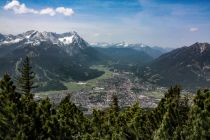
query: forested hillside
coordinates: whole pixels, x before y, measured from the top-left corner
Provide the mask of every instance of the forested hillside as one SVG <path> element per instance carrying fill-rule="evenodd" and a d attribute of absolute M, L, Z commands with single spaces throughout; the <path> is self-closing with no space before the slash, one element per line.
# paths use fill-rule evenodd
<path fill-rule="evenodd" d="M 158 58 L 153 61 L 149 64 L 140 72 L 139 77 L 152 77 L 157 76 L 159 80 L 158 79 L 157 84 L 160 86 L 165 86 L 165 87 L 176 84 L 181 84 L 184 88 L 191 89 L 196 90 L 194 89 L 209 87 L 210 79 L 210 44 L 208 43 L 198 43 L 198 42 L 188 46 L 182 47 L 169 52 L 162 55 Z"/>
<path fill-rule="evenodd" d="M 157 140 L 168 140 L 172 139 L 179 140 L 196 140 L 200 139 L 204 140 L 210 139 L 210 123 L 209 119 L 210 115 L 210 90 L 198 90 L 192 101 L 186 96 L 180 96 L 180 88 L 177 86 L 169 88 L 169 90 L 161 100 L 156 108 L 141 108 L 137 103 L 132 106 L 123 109 L 119 107 L 118 103 L 117 92 L 114 96 L 113 94 L 111 106 L 105 110 L 93 110 L 92 115 L 86 117 L 75 104 L 70 101 L 70 96 L 66 96 L 57 107 L 48 99 L 34 100 L 34 96 L 31 92 L 37 86 L 33 84 L 34 78 L 34 74 L 27 57 L 19 71 L 19 76 L 15 86 L 9 75 L 6 73 L 0 82 L 0 139 L 28 139 L 32 140 L 55 139 L 101 140 L 101 139 L 108 140 L 112 139 L 115 140 L 148 140 L 152 139 Z"/>

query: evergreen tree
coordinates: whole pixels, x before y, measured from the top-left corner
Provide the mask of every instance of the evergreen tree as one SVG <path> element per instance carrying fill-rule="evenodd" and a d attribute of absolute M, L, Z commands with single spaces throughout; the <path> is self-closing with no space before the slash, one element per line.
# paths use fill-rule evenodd
<path fill-rule="evenodd" d="M 20 112 L 17 116 L 17 118 L 19 125 L 20 129 L 21 129 L 18 134 L 18 137 L 22 139 L 34 139 L 36 136 L 35 126 L 36 114 L 36 110 L 37 104 L 34 100 L 32 92 L 32 89 L 35 88 L 34 83 L 35 74 L 34 73 L 30 64 L 30 60 L 29 57 L 26 57 L 23 61 L 20 68 L 18 69 L 19 73 L 19 76 L 17 80 L 17 83 L 19 91 L 22 95 L 20 101 L 21 99 L 21 104 L 19 108 Z"/>
<path fill-rule="evenodd" d="M 89 124 L 88 120 L 84 117 L 82 112 L 77 108 L 75 104 L 73 104 L 70 100 L 70 95 L 68 95 L 62 100 L 57 109 L 58 113 L 57 112 L 58 118 L 58 120 L 60 124 L 61 130 L 61 134 L 62 138 L 60 139 L 71 139 L 69 138 L 77 139 L 81 139 L 82 135 L 89 131 L 89 129 L 90 129 L 88 124 Z"/>
<path fill-rule="evenodd" d="M 35 74 L 32 70 L 32 68 L 30 64 L 30 60 L 28 56 L 23 60 L 21 67 L 18 69 L 19 73 L 18 81 L 17 82 L 19 83 L 17 83 L 19 87 L 20 92 L 23 94 L 32 96 L 32 89 L 35 88 L 34 83 Z"/>
<path fill-rule="evenodd" d="M 17 122 L 16 117 L 19 112 L 18 108 L 20 103 L 20 94 L 19 94 L 15 91 L 16 87 L 14 86 L 12 81 L 9 75 L 7 74 L 5 74 L 3 78 L 0 82 L 0 139 L 11 139 L 15 138 L 17 133 L 19 130 L 17 124 Z"/>
<path fill-rule="evenodd" d="M 98 110 L 93 110 L 92 117 L 91 126 L 92 124 L 92 132 L 91 136 L 95 138 L 102 139 L 106 136 L 107 132 L 107 131 L 109 128 L 109 127 L 105 120 L 105 112 Z"/>
<path fill-rule="evenodd" d="M 175 131 L 178 125 L 179 127 L 181 124 L 180 118 L 182 118 L 181 110 L 183 110 L 180 108 L 183 108 L 180 103 L 180 88 L 177 86 L 176 85 L 173 89 L 172 86 L 166 95 L 167 98 L 166 105 L 167 110 L 163 117 L 163 118 L 162 122 L 160 126 L 156 131 L 154 137 L 154 139 L 158 140 L 161 139 L 165 140 L 172 139 Z M 185 111 L 184 113 L 186 113 Z"/>
<path fill-rule="evenodd" d="M 127 123 L 127 128 L 125 129 L 126 131 L 126 138 L 130 140 L 132 140 L 147 139 L 145 138 L 149 139 L 146 137 L 147 133 L 145 131 L 144 127 L 145 115 L 143 111 L 140 107 L 138 103 L 134 104 L 133 106 L 129 107 L 127 111 L 125 112 L 126 116 L 126 122 L 124 123 Z"/>
<path fill-rule="evenodd" d="M 39 103 L 36 109 L 35 127 L 35 131 L 36 139 L 41 139 L 39 140 L 46 139 L 59 139 L 60 133 L 60 128 L 56 114 L 56 110 L 53 108 L 49 98 L 45 98 L 47 99 L 42 99 Z"/>
<path fill-rule="evenodd" d="M 183 139 L 191 140 L 195 140 L 199 139 L 204 140 L 210 139 L 210 101 L 210 91 L 206 90 L 203 91 L 199 90 L 196 95 L 193 101 L 194 101 L 193 105 L 190 110 L 189 119 L 189 120 L 187 124 L 184 128 L 182 134 Z"/>
<path fill-rule="evenodd" d="M 120 110 L 118 103 L 118 97 L 115 95 L 113 95 L 112 98 L 111 110 L 116 113 L 118 113 Z"/>

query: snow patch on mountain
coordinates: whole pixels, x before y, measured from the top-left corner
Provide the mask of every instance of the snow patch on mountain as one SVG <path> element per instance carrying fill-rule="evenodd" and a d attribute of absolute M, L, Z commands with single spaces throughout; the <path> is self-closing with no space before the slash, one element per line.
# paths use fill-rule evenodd
<path fill-rule="evenodd" d="M 71 44 L 73 41 L 73 37 L 75 36 L 66 36 L 68 37 L 59 38 L 58 40 L 61 42 L 65 44 Z"/>
<path fill-rule="evenodd" d="M 121 48 L 131 48 L 135 47 L 136 48 L 141 48 L 149 46 L 142 43 L 129 43 L 125 42 L 113 43 L 100 42 L 98 43 L 90 43 L 91 46 L 98 47 L 106 48 L 110 47 Z"/>
<path fill-rule="evenodd" d="M 208 47 L 205 43 L 203 44 L 201 44 L 200 49 L 200 53 L 203 53 Z"/>
<path fill-rule="evenodd" d="M 121 43 L 117 43 L 116 46 L 121 47 L 128 47 L 130 45 L 128 43 L 122 42 Z"/>
<path fill-rule="evenodd" d="M 24 39 L 18 38 L 17 38 L 13 40 L 7 40 L 9 41 L 6 40 L 1 43 L 0 44 L 10 44 L 17 43 L 23 40 Z"/>

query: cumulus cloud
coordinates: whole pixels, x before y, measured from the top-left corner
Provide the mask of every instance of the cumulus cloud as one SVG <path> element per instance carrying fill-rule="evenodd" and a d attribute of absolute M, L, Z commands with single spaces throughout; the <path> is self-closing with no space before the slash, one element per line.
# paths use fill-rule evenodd
<path fill-rule="evenodd" d="M 188 30 L 191 32 L 197 32 L 199 29 L 195 27 L 193 27 Z"/>
<path fill-rule="evenodd" d="M 20 4 L 20 2 L 16 0 L 14 0 L 4 6 L 4 10 L 13 10 L 15 14 L 24 14 L 29 13 L 38 14 L 38 11 L 35 10 L 30 8 L 27 8 L 25 4 Z"/>
<path fill-rule="evenodd" d="M 56 13 L 54 9 L 50 8 L 48 8 L 40 10 L 40 14 L 43 15 L 47 15 L 54 16 Z"/>
<path fill-rule="evenodd" d="M 4 6 L 4 10 L 10 10 L 14 12 L 16 14 L 26 14 L 30 13 L 33 14 L 48 15 L 53 16 L 57 14 L 57 13 L 59 14 L 63 14 L 65 16 L 72 16 L 74 13 L 73 9 L 69 8 L 61 7 L 59 7 L 55 9 L 51 8 L 47 8 L 39 10 L 34 10 L 36 9 L 28 8 L 23 2 L 22 4 L 17 0 L 12 0 L 12 1 L 8 3 Z"/>
<path fill-rule="evenodd" d="M 57 9 L 56 7 L 56 12 L 62 14 L 64 14 L 66 16 L 70 16 L 74 14 L 74 13 L 73 9 L 69 8 L 59 7 Z"/>

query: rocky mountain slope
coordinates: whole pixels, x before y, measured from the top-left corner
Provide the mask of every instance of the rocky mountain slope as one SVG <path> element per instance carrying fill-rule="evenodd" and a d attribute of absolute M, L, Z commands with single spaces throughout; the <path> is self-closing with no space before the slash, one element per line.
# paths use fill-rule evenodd
<path fill-rule="evenodd" d="M 192 89 L 202 87 L 210 87 L 210 44 L 206 43 L 196 43 L 188 47 L 184 47 L 176 49 L 168 53 L 164 54 L 155 60 L 149 65 L 144 69 L 144 74 L 150 75 L 150 77 L 155 75 L 159 77 L 158 84 L 165 85 L 163 86 L 168 86 L 176 84 L 180 84 L 184 87 L 187 87 Z"/>

